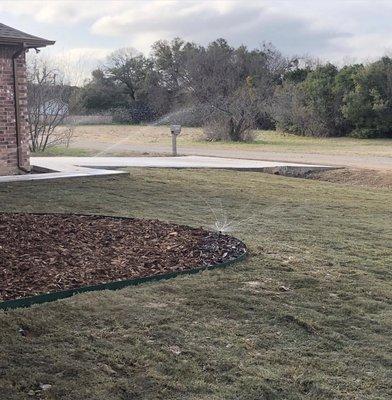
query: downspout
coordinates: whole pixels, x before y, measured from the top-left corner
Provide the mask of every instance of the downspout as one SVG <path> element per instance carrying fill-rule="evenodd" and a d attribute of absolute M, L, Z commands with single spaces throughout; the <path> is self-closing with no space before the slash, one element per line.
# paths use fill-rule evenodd
<path fill-rule="evenodd" d="M 19 90 L 17 74 L 17 59 L 24 51 L 25 53 L 26 47 L 24 43 L 21 48 L 20 48 L 13 54 L 12 58 L 13 80 L 14 103 L 15 117 L 16 145 L 17 143 L 17 166 L 22 172 L 29 173 L 30 171 L 23 167 L 22 162 L 23 162 L 22 145 L 22 140 L 20 132 L 20 111 L 19 94 Z"/>

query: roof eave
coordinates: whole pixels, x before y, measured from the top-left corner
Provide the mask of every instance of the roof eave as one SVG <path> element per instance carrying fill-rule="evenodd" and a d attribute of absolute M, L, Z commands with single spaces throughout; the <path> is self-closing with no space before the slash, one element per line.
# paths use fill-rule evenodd
<path fill-rule="evenodd" d="M 19 46 L 17 45 L 22 46 L 26 48 L 33 48 L 46 47 L 46 46 L 55 44 L 55 41 L 45 40 L 46 39 L 38 40 L 40 39 L 34 40 L 22 40 L 19 38 L 0 38 L 0 45 Z"/>

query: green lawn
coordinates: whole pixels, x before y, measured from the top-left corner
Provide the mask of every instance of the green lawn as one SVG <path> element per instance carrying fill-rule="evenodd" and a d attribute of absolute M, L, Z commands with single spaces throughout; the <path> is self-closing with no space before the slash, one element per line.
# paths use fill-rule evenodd
<path fill-rule="evenodd" d="M 391 191 L 369 189 L 248 172 L 135 169 L 127 176 L 0 185 L 0 202 L 2 211 L 75 212 L 126 215 L 167 220 L 198 226 L 209 226 L 227 221 L 232 224 L 234 234 L 247 243 L 251 254 L 246 261 L 227 268 L 121 290 L 79 295 L 69 299 L 30 308 L 0 313 L 0 399 L 9 400 L 31 398 L 71 400 L 166 399 L 208 400 L 315 399 L 391 399 L 392 359 L 391 354 L 392 306 L 391 266 L 392 262 Z M 40 383 L 53 385 L 47 392 L 34 392 Z M 20 326 L 31 333 L 25 338 L 18 333 Z"/>
<path fill-rule="evenodd" d="M 81 157 L 85 157 L 92 156 L 94 155 L 94 151 L 83 149 L 68 148 L 64 146 L 57 146 L 55 147 L 49 147 L 44 150 L 46 151 L 40 151 L 34 152 L 33 151 L 31 155 L 37 157 L 56 157 L 60 156 Z"/>

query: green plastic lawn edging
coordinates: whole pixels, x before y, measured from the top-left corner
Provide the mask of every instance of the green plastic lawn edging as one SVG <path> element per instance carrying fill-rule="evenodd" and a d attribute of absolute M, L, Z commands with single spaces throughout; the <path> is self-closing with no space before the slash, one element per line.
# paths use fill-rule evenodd
<path fill-rule="evenodd" d="M 170 279 L 181 275 L 194 274 L 206 270 L 225 267 L 245 259 L 247 255 L 247 250 L 244 243 L 245 252 L 236 258 L 222 263 L 209 266 L 204 266 L 186 270 L 176 271 L 168 273 L 131 279 L 111 282 L 101 284 L 84 286 L 78 288 L 38 295 L 24 298 L 0 302 L 0 310 L 14 309 L 18 308 L 29 307 L 35 304 L 41 304 L 71 297 L 77 294 L 88 292 L 103 290 L 116 290 L 131 286 L 135 286 L 143 283 Z M 71 215 L 78 215 L 124 219 L 128 217 L 109 216 L 86 214 L 68 214 Z"/>

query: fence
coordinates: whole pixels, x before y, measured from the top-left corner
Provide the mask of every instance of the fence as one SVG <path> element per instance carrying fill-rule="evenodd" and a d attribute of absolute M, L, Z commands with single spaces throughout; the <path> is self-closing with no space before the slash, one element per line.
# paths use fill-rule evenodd
<path fill-rule="evenodd" d="M 114 121 L 111 115 L 70 115 L 65 118 L 63 122 L 64 125 L 91 125 L 110 124 Z"/>

